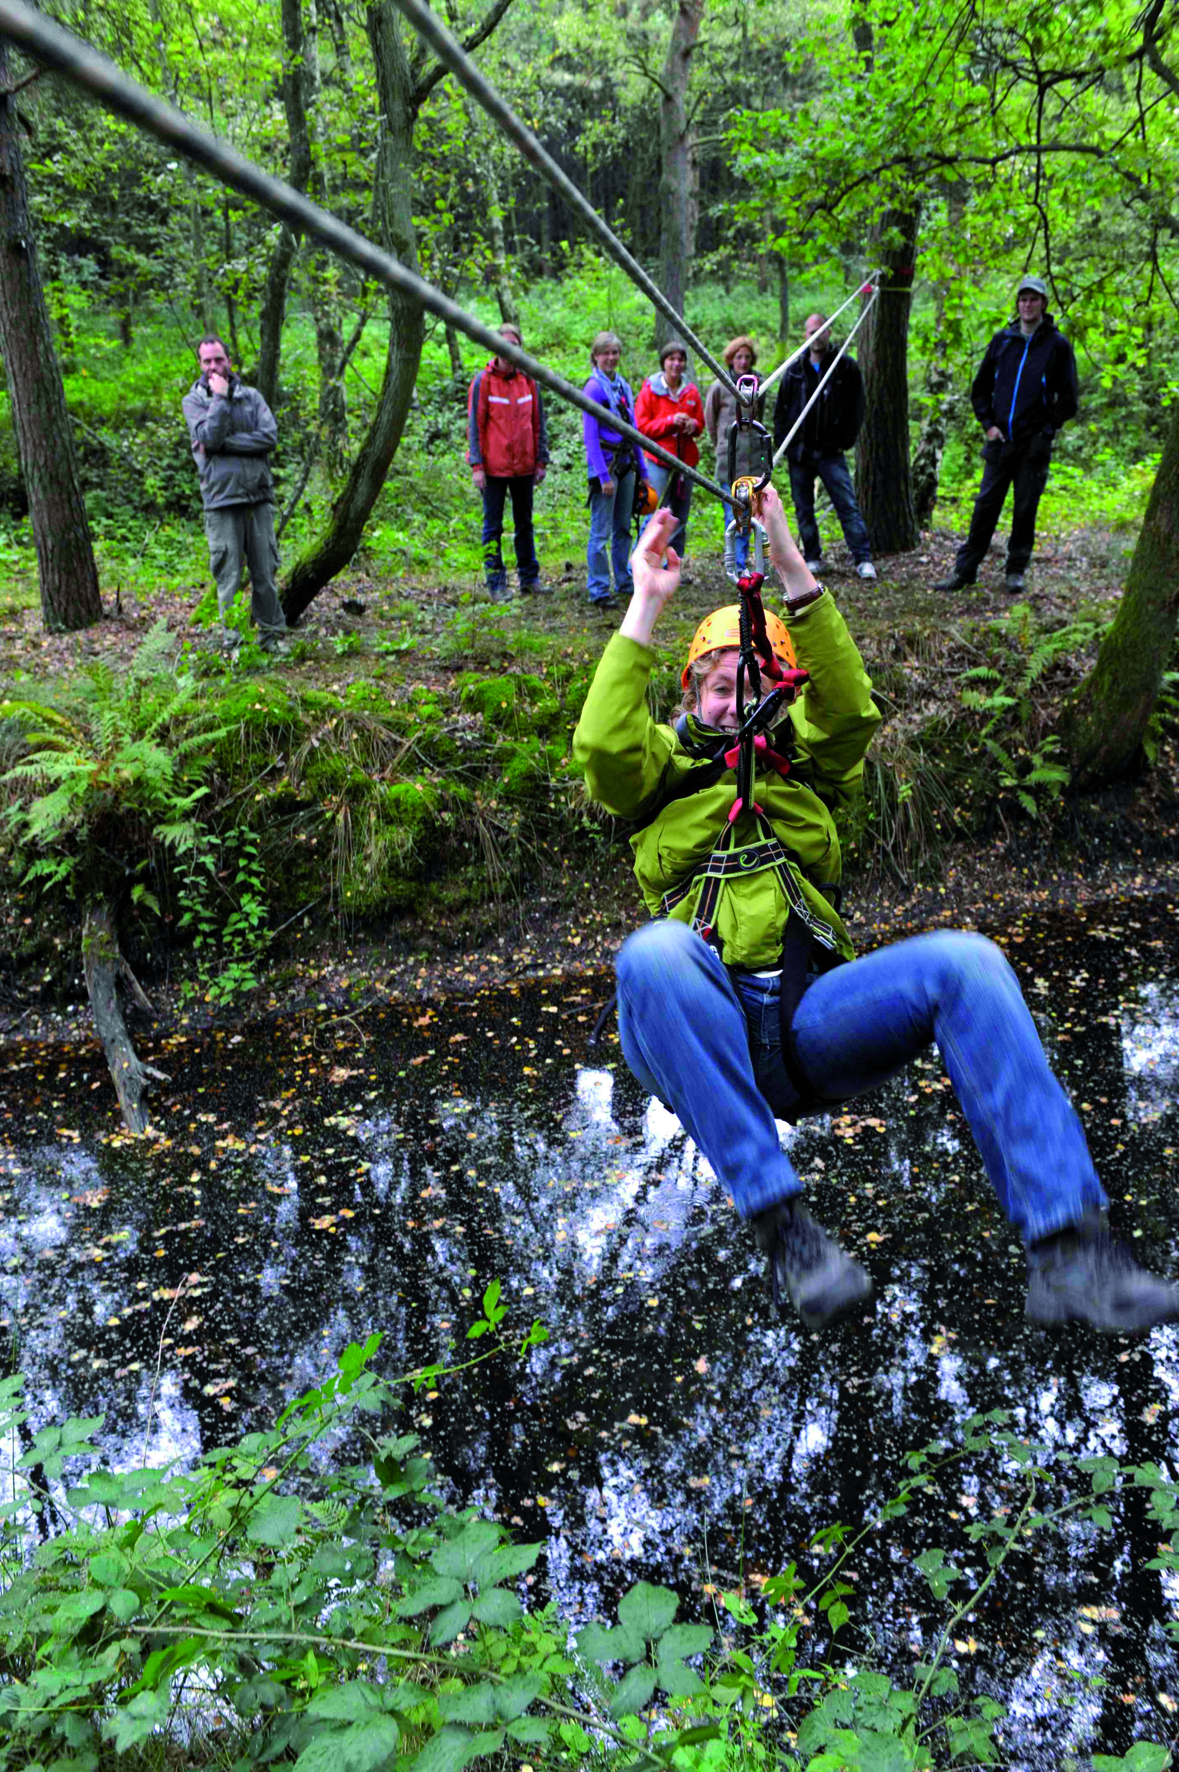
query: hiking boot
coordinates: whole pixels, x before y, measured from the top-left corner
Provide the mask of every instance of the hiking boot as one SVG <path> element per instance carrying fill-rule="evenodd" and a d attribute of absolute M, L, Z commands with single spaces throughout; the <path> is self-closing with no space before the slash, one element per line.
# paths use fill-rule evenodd
<path fill-rule="evenodd" d="M 1092 1209 L 1080 1222 L 1030 1246 L 1027 1255 L 1029 1285 L 1025 1311 L 1027 1319 L 1042 1324 L 1056 1324 L 1071 1320 L 1082 1320 L 1107 1333 L 1122 1333 L 1147 1330 L 1157 1324 L 1179 1318 L 1179 1285 L 1162 1279 L 1136 1264 L 1126 1246 L 1112 1238 L 1104 1215 Z"/>
<path fill-rule="evenodd" d="M 788 1296 L 808 1330 L 820 1330 L 845 1314 L 869 1303 L 874 1293 L 873 1281 L 865 1269 L 845 1254 L 798 1201 L 787 1201 L 753 1220 L 758 1243 L 768 1254 L 772 1299 L 776 1311 L 781 1315 L 784 1298 Z"/>
<path fill-rule="evenodd" d="M 1025 589 L 1025 574 L 1021 571 L 1007 571 L 1005 581 L 1005 588 L 1008 593 L 1019 593 Z"/>
<path fill-rule="evenodd" d="M 612 594 L 590 599 L 591 607 L 597 611 L 604 613 L 617 610 L 620 606 L 619 600 Z"/>
<path fill-rule="evenodd" d="M 553 594 L 553 586 L 538 579 L 520 585 L 520 590 L 522 595 L 548 596 Z"/>
<path fill-rule="evenodd" d="M 870 580 L 877 580 L 877 573 L 874 565 L 871 560 L 865 560 L 857 563 L 856 572 L 861 579 Z"/>
<path fill-rule="evenodd" d="M 823 571 L 824 563 L 820 557 L 812 558 L 806 559 L 804 563 L 807 569 L 816 577 Z"/>
<path fill-rule="evenodd" d="M 941 592 L 956 592 L 973 586 L 976 582 L 974 577 L 965 577 L 954 571 L 950 576 L 933 584 L 932 589 Z"/>

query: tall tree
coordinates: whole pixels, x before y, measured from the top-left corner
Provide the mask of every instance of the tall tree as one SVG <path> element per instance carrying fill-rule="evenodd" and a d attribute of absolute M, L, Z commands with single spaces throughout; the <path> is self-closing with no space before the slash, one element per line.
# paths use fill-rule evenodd
<path fill-rule="evenodd" d="M 692 64 L 705 8 L 705 0 L 678 0 L 671 35 L 659 82 L 661 167 L 659 193 L 660 227 L 659 286 L 673 308 L 682 314 L 690 267 L 694 255 L 692 122 L 687 103 Z M 655 342 L 657 349 L 667 331 L 667 323 L 656 315 Z"/>
<path fill-rule="evenodd" d="M 9 69 L 7 41 L 0 37 L 0 339 L 37 553 L 44 626 L 50 631 L 75 631 L 99 622 L 103 613 L 87 515 L 77 470 L 71 426 L 39 270 L 20 141 L 20 119 Z"/>
<path fill-rule="evenodd" d="M 283 69 L 282 88 L 289 140 L 287 180 L 299 193 L 306 193 L 311 172 L 311 146 L 306 107 L 304 65 L 305 53 L 302 0 L 282 0 Z M 271 408 L 277 408 L 282 337 L 290 279 L 299 250 L 298 238 L 286 222 L 280 222 L 270 257 L 260 311 L 260 343 L 257 385 Z"/>
<path fill-rule="evenodd" d="M 860 361 L 865 382 L 866 414 L 857 444 L 856 490 L 875 553 L 898 553 L 918 546 L 919 532 L 914 512 L 909 456 L 908 340 L 914 262 L 920 211 L 916 204 L 906 209 L 886 211 L 873 243 L 882 273 L 878 295 L 860 333 Z"/>
<path fill-rule="evenodd" d="M 388 291 L 389 337 L 384 375 L 376 408 L 346 480 L 331 509 L 325 528 L 290 570 L 280 593 L 287 619 L 294 623 L 316 595 L 353 557 L 399 444 L 417 375 L 424 333 L 422 309 L 406 295 Z M 418 260 L 413 214 L 413 133 L 421 105 L 446 72 L 440 62 L 426 67 L 424 55 L 407 56 L 401 33 L 400 17 L 390 0 L 368 0 L 366 24 L 374 58 L 381 132 L 374 186 L 374 218 L 381 243 L 407 267 L 417 270 Z M 512 1 L 496 0 L 463 43 L 468 52 L 486 39 Z"/>
<path fill-rule="evenodd" d="M 1115 620 L 1103 639 L 1095 668 L 1076 691 L 1065 712 L 1064 737 L 1077 787 L 1090 787 L 1123 775 L 1139 760 L 1174 639 L 1179 608 L 1179 402 L 1174 401 L 1168 435 Z"/>

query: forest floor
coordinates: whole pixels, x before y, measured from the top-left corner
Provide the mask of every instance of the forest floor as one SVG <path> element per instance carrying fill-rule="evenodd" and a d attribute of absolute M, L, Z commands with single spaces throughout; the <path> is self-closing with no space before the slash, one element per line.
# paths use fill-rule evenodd
<path fill-rule="evenodd" d="M 624 935 L 645 920 L 623 839 L 591 844 L 570 862 L 551 859 L 538 883 L 451 918 L 434 910 L 351 924 L 311 913 L 276 942 L 260 989 L 218 1010 L 179 988 L 180 971 L 145 979 L 155 1007 L 153 1030 L 300 1012 L 346 1014 L 375 1001 L 472 995 L 509 982 L 606 970 Z M 861 949 L 946 923 L 995 931 L 1051 909 L 1173 891 L 1179 882 L 1179 770 L 1172 736 L 1164 734 L 1154 769 L 1047 827 L 998 815 L 990 829 L 947 843 L 920 872 L 853 864 L 848 878 L 852 933 Z M 582 562 L 567 559 L 546 573 L 553 594 L 490 607 L 475 583 L 440 583 L 436 574 L 382 580 L 358 570 L 334 582 L 307 610 L 290 657 L 271 667 L 292 684 L 341 690 L 358 677 L 381 684 L 395 703 L 419 685 L 452 697 L 456 674 L 474 667 L 544 673 L 549 662 L 592 663 L 622 614 L 604 615 L 587 605 Z M 959 677 L 989 626 L 1010 624 L 1013 600 L 1004 592 L 1002 553 L 994 548 L 973 590 L 947 596 L 930 588 L 952 562 L 955 536 L 935 529 L 914 553 L 877 560 L 878 581 L 860 581 L 842 545 L 832 551 L 824 573 L 878 684 L 887 682 L 894 723 L 914 725 L 943 716 L 948 730 L 962 713 Z M 0 603 L 0 687 L 62 680 L 91 664 L 122 668 L 159 618 L 198 652 L 213 636 L 193 621 L 205 584 L 158 589 L 121 587 L 118 611 L 84 635 L 46 636 L 30 595 Z M 1039 630 L 1109 615 L 1127 566 L 1125 536 L 1088 527 L 1041 540 L 1024 599 Z M 660 638 L 670 659 L 680 657 L 702 614 L 733 597 L 719 558 L 719 539 L 697 519 L 698 551 Z M 80 977 L 51 1007 L 13 1004 L 0 1018 L 0 1039 L 93 1038 Z M 14 943 L 37 914 L 23 897 L 0 898 L 0 942 Z M 1079 658 L 1073 671 L 1037 686 L 1034 719 L 1049 723 L 1062 693 L 1086 668 Z"/>

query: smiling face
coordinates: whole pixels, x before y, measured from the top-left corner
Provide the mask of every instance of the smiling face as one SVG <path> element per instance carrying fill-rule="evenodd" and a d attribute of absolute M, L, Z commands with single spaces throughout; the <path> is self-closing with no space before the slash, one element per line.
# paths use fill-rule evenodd
<path fill-rule="evenodd" d="M 665 379 L 669 387 L 674 390 L 678 388 L 682 380 L 686 367 L 686 356 L 681 350 L 673 350 L 668 352 L 662 361 L 662 367 Z"/>
<path fill-rule="evenodd" d="M 616 345 L 605 345 L 594 353 L 593 361 L 600 370 L 605 374 L 612 377 L 616 371 L 620 360 L 620 348 Z"/>
<path fill-rule="evenodd" d="M 1019 292 L 1017 303 L 1021 325 L 1027 330 L 1034 330 L 1042 320 L 1046 305 L 1044 295 L 1030 289 L 1024 289 Z"/>
<path fill-rule="evenodd" d="M 736 687 L 739 659 L 737 649 L 727 649 L 712 655 L 706 677 L 700 683 L 698 689 L 697 717 L 706 726 L 726 732 L 736 732 L 739 722 Z"/>

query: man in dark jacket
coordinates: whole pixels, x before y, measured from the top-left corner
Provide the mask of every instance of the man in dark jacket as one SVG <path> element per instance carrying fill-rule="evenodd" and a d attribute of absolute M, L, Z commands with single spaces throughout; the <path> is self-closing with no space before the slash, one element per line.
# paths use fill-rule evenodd
<path fill-rule="evenodd" d="M 238 643 L 237 633 L 225 621 L 240 584 L 244 566 L 248 566 L 251 585 L 251 610 L 263 650 L 276 650 L 287 630 L 275 583 L 279 557 L 273 522 L 273 484 L 268 459 L 278 440 L 275 419 L 262 395 L 234 374 L 223 341 L 210 335 L 200 342 L 197 353 L 201 373 L 182 403 L 199 474 L 205 525 L 222 626 L 222 644 L 228 649 Z"/>
<path fill-rule="evenodd" d="M 934 586 L 936 590 L 957 591 L 973 584 L 996 528 L 1009 488 L 1013 488 L 1013 507 L 1006 562 L 1006 590 L 1016 594 L 1025 588 L 1025 573 L 1034 547 L 1036 511 L 1048 478 L 1053 435 L 1078 411 L 1078 383 L 1074 352 L 1046 309 L 1048 290 L 1042 279 L 1026 275 L 1017 287 L 1018 318 L 992 338 L 971 387 L 972 407 L 984 430 L 984 470 L 967 538 L 958 550 L 951 575 Z"/>
<path fill-rule="evenodd" d="M 864 417 L 865 405 L 862 377 L 854 359 L 846 355 L 839 361 L 786 451 L 801 548 L 812 574 L 822 571 L 821 543 L 814 510 L 814 484 L 817 475 L 829 494 L 860 578 L 876 579 L 869 539 L 856 499 L 844 452 L 853 447 Z M 810 350 L 787 369 L 780 386 L 774 409 L 774 446 L 776 452 L 807 406 L 831 366 L 832 346 L 826 315 L 814 313 L 804 322 Z"/>
<path fill-rule="evenodd" d="M 471 381 L 468 396 L 468 459 L 474 484 L 483 497 L 483 549 L 486 584 L 492 601 L 507 601 L 510 596 L 502 553 L 502 540 L 505 499 L 510 495 L 513 513 L 515 554 L 522 594 L 544 593 L 550 588 L 541 583 L 533 531 L 533 490 L 546 477 L 548 458 L 546 423 L 539 387 L 507 358 L 497 354 Z M 522 345 L 521 332 L 508 322 L 499 328 L 500 335 Z"/>

